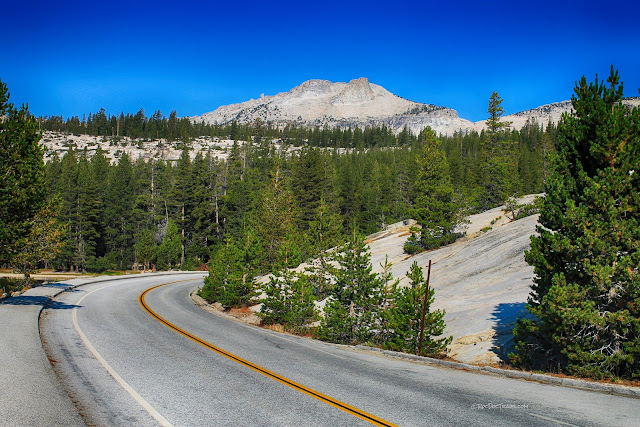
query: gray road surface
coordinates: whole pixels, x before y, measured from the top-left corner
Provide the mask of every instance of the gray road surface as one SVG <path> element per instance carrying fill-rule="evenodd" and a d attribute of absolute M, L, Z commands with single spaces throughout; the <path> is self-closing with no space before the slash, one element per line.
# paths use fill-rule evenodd
<path fill-rule="evenodd" d="M 179 280 L 177 276 L 155 277 L 150 276 L 87 285 L 61 295 L 44 314 L 41 322 L 42 334 L 58 374 L 87 422 L 98 425 L 193 425 L 330 426 L 367 425 L 366 421 L 263 375 L 205 347 L 163 325 L 143 310 L 138 301 L 140 293 L 154 285 Z M 261 367 L 390 423 L 406 426 L 435 425 L 525 426 L 538 425 L 638 425 L 640 405 L 637 399 L 442 368 L 281 334 L 242 324 L 205 311 L 194 305 L 188 293 L 202 284 L 201 280 L 185 275 L 184 281 L 157 288 L 147 294 L 146 301 L 150 308 L 176 326 L 213 345 Z"/>

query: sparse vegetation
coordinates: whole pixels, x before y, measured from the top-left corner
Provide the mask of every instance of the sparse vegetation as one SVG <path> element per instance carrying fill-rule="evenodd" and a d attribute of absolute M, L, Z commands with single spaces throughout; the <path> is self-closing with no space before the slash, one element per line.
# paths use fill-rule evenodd
<path fill-rule="evenodd" d="M 532 203 L 527 203 L 519 204 L 515 197 L 510 197 L 507 201 L 503 210 L 506 216 L 510 221 L 514 221 L 529 216 L 539 213 L 540 209 L 541 202 L 542 198 L 536 198 Z"/>

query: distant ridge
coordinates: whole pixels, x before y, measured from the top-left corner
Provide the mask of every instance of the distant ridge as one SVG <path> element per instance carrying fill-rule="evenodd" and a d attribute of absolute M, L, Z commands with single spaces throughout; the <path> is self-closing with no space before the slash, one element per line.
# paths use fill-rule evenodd
<path fill-rule="evenodd" d="M 549 122 L 556 124 L 560 121 L 562 114 L 572 112 L 573 110 L 571 102 L 567 100 L 543 105 L 536 108 L 504 116 L 501 120 L 512 122 L 511 127 L 518 130 L 525 126 L 527 122 L 535 122 L 546 127 Z M 640 106 L 640 97 L 628 97 L 623 99 L 623 104 L 630 108 L 636 107 Z M 484 129 L 486 120 L 475 122 L 477 132 Z"/>
<path fill-rule="evenodd" d="M 346 83 L 340 82 L 333 83 L 327 80 L 309 80 L 288 91 L 243 102 L 220 107 L 213 111 L 190 119 L 196 122 L 203 121 L 210 124 L 227 124 L 235 121 L 242 124 L 252 124 L 257 118 L 280 128 L 292 124 L 307 127 L 334 127 L 345 128 L 349 127 L 386 126 L 396 133 L 406 128 L 416 135 L 429 125 L 437 134 L 451 135 L 457 132 L 480 131 L 486 127 L 485 120 L 474 123 L 459 117 L 456 111 L 445 107 L 411 101 L 393 94 L 381 86 L 370 83 L 367 78 L 362 77 Z M 520 129 L 527 123 L 535 121 L 545 127 L 550 121 L 557 124 L 564 112 L 571 112 L 571 101 L 562 101 L 549 104 L 514 114 L 503 116 L 503 120 L 512 122 L 511 128 Z M 640 97 L 625 98 L 624 103 L 631 106 L 640 106 Z"/>

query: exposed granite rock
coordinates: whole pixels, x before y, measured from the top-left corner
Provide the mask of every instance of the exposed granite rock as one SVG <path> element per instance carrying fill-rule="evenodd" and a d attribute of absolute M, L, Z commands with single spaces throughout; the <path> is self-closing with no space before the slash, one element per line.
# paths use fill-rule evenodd
<path fill-rule="evenodd" d="M 392 94 L 381 86 L 370 83 L 365 77 L 353 80 L 348 83 L 335 83 L 325 80 L 309 80 L 287 92 L 241 103 L 220 107 L 212 112 L 193 117 L 194 122 L 202 120 L 208 123 L 225 124 L 235 120 L 241 123 L 251 123 L 258 119 L 279 126 L 294 123 L 301 126 L 353 127 L 378 126 L 384 125 L 399 133 L 405 127 L 417 134 L 427 126 L 431 126 L 437 133 L 450 134 L 460 130 L 465 131 L 474 129 L 474 123 L 460 118 L 454 110 L 429 104 L 424 104 L 407 100 Z"/>

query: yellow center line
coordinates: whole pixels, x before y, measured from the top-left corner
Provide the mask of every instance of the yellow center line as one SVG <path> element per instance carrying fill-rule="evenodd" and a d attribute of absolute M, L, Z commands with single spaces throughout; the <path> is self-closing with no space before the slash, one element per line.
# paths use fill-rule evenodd
<path fill-rule="evenodd" d="M 148 292 L 157 288 L 177 282 L 171 282 L 152 287 L 142 292 L 139 297 L 139 303 L 148 313 L 161 323 L 178 333 L 215 352 L 268 377 L 288 386 L 357 417 L 367 421 L 374 425 L 381 426 L 394 426 L 394 424 L 374 416 L 330 397 L 295 382 L 241 358 L 211 344 L 187 332 L 166 320 L 153 311 L 145 302 L 145 297 Z"/>

